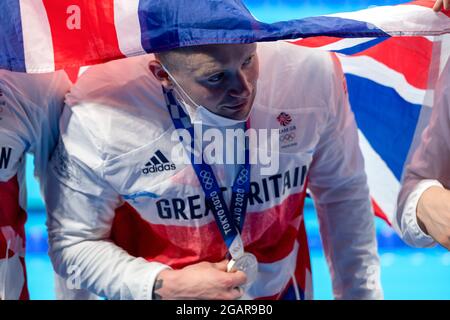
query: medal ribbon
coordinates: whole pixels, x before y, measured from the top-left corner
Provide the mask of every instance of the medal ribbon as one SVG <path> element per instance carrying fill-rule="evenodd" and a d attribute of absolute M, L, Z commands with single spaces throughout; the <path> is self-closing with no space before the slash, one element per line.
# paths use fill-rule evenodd
<path fill-rule="evenodd" d="M 213 213 L 216 223 L 220 230 L 231 257 L 236 260 L 244 254 L 244 249 L 241 234 L 245 219 L 247 207 L 248 197 L 250 190 L 250 182 L 251 170 L 249 155 L 249 145 L 247 139 L 245 145 L 245 163 L 238 165 L 238 173 L 232 186 L 232 192 L 230 209 L 226 204 L 223 195 L 214 173 L 210 165 L 206 163 L 203 158 L 203 152 L 201 152 L 201 161 L 195 161 L 194 142 L 194 128 L 190 120 L 189 116 L 180 105 L 172 92 L 163 88 L 164 95 L 166 99 L 167 106 L 174 125 L 176 129 L 186 129 L 191 135 L 190 157 L 191 163 L 202 187 L 205 194 L 206 202 Z M 180 140 L 187 150 L 187 147 L 180 135 Z M 246 130 L 248 127 L 248 122 L 246 122 Z"/>

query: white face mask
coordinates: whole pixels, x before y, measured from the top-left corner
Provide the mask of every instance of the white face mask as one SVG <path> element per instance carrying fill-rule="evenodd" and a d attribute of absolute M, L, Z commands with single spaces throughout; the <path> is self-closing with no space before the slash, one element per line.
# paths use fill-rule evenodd
<path fill-rule="evenodd" d="M 175 89 L 173 90 L 176 92 L 178 101 L 180 102 L 184 110 L 190 117 L 192 124 L 202 124 L 207 126 L 222 127 L 235 126 L 247 121 L 249 117 L 251 112 L 249 112 L 245 119 L 239 120 L 232 119 L 218 115 L 210 111 L 205 107 L 196 103 L 186 92 L 177 81 L 174 77 L 162 63 L 161 65 L 162 67 L 181 92 L 182 94 Z M 190 101 L 190 104 L 184 100 L 183 95 L 187 97 Z"/>

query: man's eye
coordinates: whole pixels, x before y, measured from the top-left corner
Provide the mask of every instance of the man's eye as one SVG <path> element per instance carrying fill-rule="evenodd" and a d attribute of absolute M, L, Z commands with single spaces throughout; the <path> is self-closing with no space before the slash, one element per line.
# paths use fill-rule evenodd
<path fill-rule="evenodd" d="M 252 62 L 253 58 L 253 56 L 251 56 L 246 60 L 245 61 L 243 64 L 244 66 L 248 65 Z"/>
<path fill-rule="evenodd" d="M 208 82 L 212 83 L 216 83 L 221 81 L 223 79 L 224 75 L 223 73 L 219 73 L 219 74 L 214 75 L 208 78 Z"/>

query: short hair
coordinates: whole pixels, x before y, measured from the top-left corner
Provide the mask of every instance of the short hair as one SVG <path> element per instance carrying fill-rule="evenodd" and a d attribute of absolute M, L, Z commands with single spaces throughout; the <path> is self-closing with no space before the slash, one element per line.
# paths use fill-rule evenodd
<path fill-rule="evenodd" d="M 155 53 L 155 57 L 165 66 L 171 71 L 172 70 L 176 71 L 181 67 L 179 66 L 187 67 L 191 65 L 191 58 L 190 56 L 196 53 L 210 55 L 212 52 L 210 47 L 222 47 L 228 45 L 242 45 L 240 44 L 211 44 L 209 45 L 203 45 L 189 46 L 177 48 L 170 50 Z"/>
<path fill-rule="evenodd" d="M 181 65 L 186 65 L 188 61 L 187 55 L 197 52 L 201 51 L 203 46 L 192 46 L 188 47 L 175 48 L 171 50 L 155 53 L 155 57 L 166 67 L 170 70 L 168 71 L 176 70 Z"/>

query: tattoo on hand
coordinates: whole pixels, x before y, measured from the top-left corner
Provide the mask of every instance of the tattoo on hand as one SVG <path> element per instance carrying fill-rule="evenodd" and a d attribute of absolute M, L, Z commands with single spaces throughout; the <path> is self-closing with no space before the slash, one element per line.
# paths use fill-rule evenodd
<path fill-rule="evenodd" d="M 163 280 L 161 279 L 157 279 L 154 285 L 152 297 L 153 300 L 162 300 L 162 296 L 157 293 L 157 290 L 161 289 L 163 286 Z"/>

